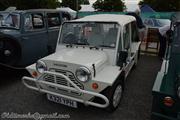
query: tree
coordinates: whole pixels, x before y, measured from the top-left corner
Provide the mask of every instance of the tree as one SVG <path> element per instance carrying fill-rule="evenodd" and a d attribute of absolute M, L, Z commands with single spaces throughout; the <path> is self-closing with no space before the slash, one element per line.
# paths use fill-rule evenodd
<path fill-rule="evenodd" d="M 93 5 L 94 8 L 98 11 L 109 11 L 113 12 L 112 11 L 116 12 L 119 11 L 117 12 L 122 11 L 125 9 L 124 1 L 123 3 L 121 0 L 97 0 Z"/>
<path fill-rule="evenodd" d="M 20 10 L 27 9 L 31 9 L 46 8 L 54 8 L 59 7 L 60 4 L 58 0 L 0 0 L 0 6 L 1 6 L 0 10 L 3 10 L 11 6 L 13 6 L 18 7 L 16 8 Z"/>
<path fill-rule="evenodd" d="M 84 4 L 90 4 L 89 1 L 90 0 L 62 0 L 61 5 L 61 6 L 66 7 L 68 7 L 74 10 L 77 10 L 77 4 L 78 6 L 78 10 L 82 9 L 81 8 L 81 6 L 79 5 Z M 77 3 L 78 1 L 78 5 Z"/>
<path fill-rule="evenodd" d="M 139 2 L 139 5 L 147 4 L 151 6 L 155 11 L 162 12 L 168 12 L 166 11 L 170 12 L 175 11 L 180 11 L 180 0 L 143 0 Z"/>
<path fill-rule="evenodd" d="M 89 5 L 90 4 L 89 0 L 82 0 L 82 4 Z"/>

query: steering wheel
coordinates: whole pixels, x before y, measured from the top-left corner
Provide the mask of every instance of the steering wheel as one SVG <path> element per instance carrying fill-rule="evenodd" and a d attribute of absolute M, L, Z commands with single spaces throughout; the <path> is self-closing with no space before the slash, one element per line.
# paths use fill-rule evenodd
<path fill-rule="evenodd" d="M 76 36 L 71 32 L 70 32 L 66 34 L 63 40 L 63 43 L 72 44 L 77 42 Z"/>
<path fill-rule="evenodd" d="M 81 43 L 88 45 L 89 45 L 89 44 L 86 38 L 82 38 L 84 39 L 80 39 Z"/>

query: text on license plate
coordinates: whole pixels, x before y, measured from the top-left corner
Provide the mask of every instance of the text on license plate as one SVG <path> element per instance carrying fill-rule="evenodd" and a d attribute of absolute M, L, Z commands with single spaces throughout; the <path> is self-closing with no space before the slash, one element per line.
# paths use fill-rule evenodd
<path fill-rule="evenodd" d="M 77 102 L 75 101 L 64 98 L 58 96 L 50 95 L 52 94 L 47 94 L 47 99 L 54 102 L 62 104 L 68 106 L 75 108 L 77 108 Z"/>

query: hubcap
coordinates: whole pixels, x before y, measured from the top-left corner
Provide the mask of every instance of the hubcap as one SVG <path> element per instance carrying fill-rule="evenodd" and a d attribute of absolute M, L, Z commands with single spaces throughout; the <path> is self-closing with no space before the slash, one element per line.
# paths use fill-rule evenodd
<path fill-rule="evenodd" d="M 4 53 L 5 56 L 10 56 L 11 55 L 11 51 L 9 50 L 5 50 Z"/>
<path fill-rule="evenodd" d="M 120 102 L 122 95 L 122 86 L 120 85 L 118 85 L 115 90 L 114 92 L 113 99 L 113 106 L 116 107 L 117 107 Z"/>

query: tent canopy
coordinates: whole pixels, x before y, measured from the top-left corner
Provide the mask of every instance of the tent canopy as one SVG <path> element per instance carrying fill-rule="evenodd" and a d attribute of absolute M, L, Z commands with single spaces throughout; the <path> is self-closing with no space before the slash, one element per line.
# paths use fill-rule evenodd
<path fill-rule="evenodd" d="M 81 5 L 80 13 L 81 12 L 94 12 L 96 10 L 91 6 L 93 5 Z"/>
<path fill-rule="evenodd" d="M 155 11 L 148 5 L 142 5 L 141 8 L 140 8 L 142 13 L 145 12 L 157 12 Z"/>

